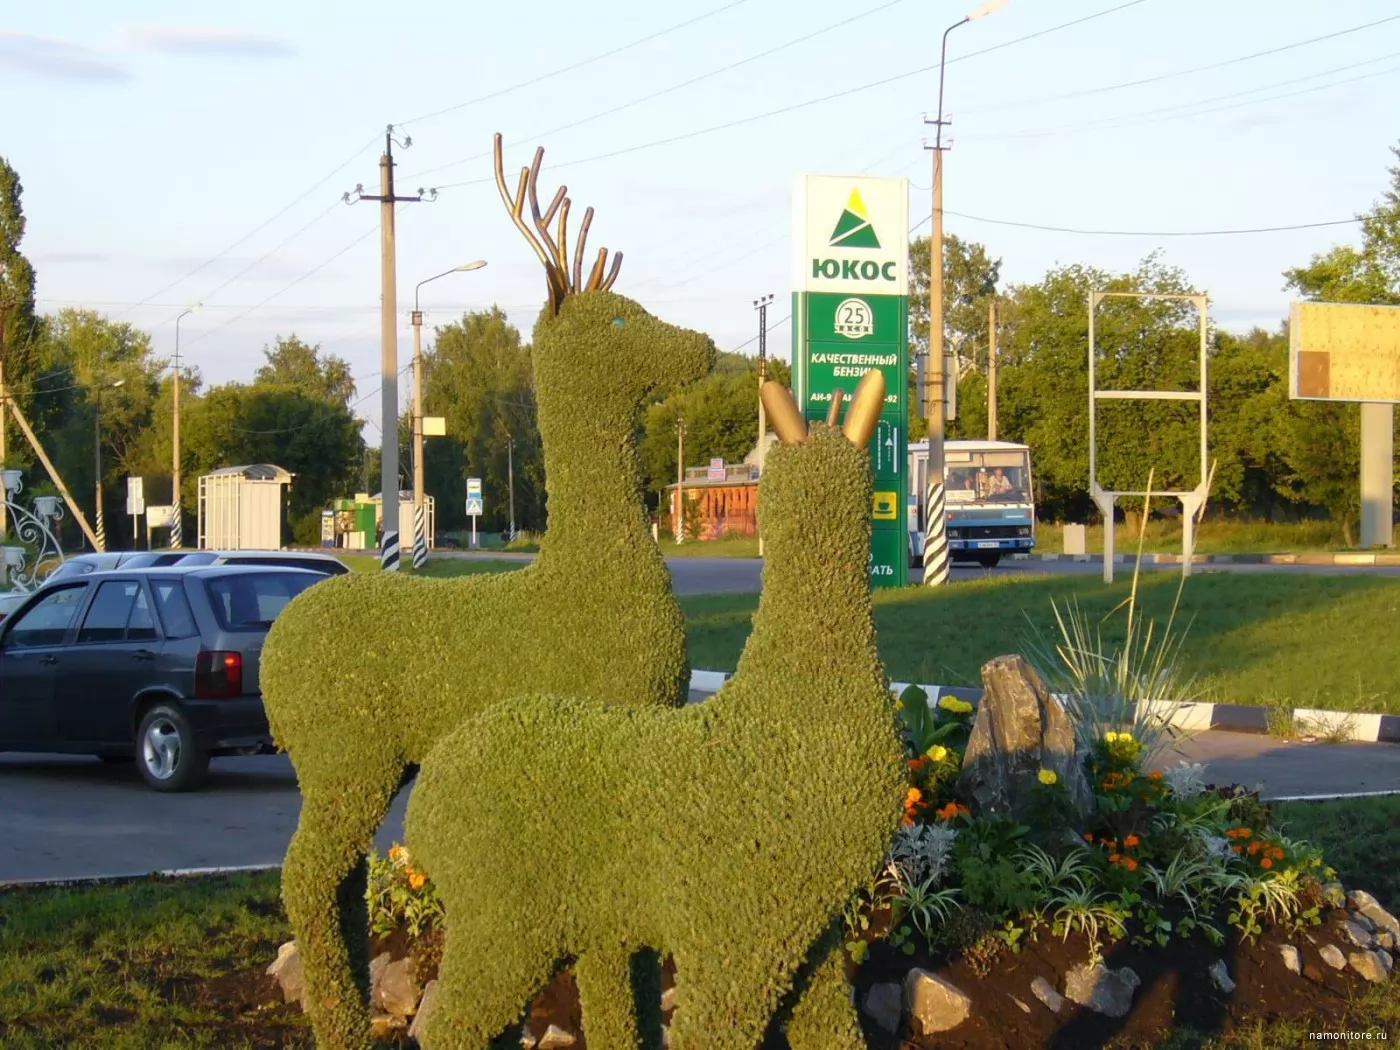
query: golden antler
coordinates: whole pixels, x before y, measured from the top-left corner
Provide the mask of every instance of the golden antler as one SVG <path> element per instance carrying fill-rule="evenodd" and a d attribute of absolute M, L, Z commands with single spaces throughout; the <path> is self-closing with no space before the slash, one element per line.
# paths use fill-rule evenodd
<path fill-rule="evenodd" d="M 829 427 L 834 427 L 838 424 L 840 416 L 840 410 L 844 397 L 844 391 L 838 387 L 833 393 L 832 400 L 827 416 L 826 423 Z"/>
<path fill-rule="evenodd" d="M 799 444 L 807 437 L 807 427 L 796 404 L 787 388 L 775 381 L 769 380 L 762 385 L 760 395 L 768 417 L 781 442 L 788 444 Z"/>
<path fill-rule="evenodd" d="M 843 429 L 844 436 L 859 448 L 865 447 L 876 429 L 885 398 L 885 384 L 882 372 L 876 368 L 866 372 L 858 385 Z"/>
<path fill-rule="evenodd" d="M 557 314 L 567 295 L 596 290 L 610 290 L 618 277 L 622 261 L 622 252 L 615 253 L 611 267 L 604 276 L 609 251 L 602 247 L 585 283 L 582 271 L 586 240 L 594 213 L 592 206 L 586 210 L 575 251 L 570 275 L 567 224 L 571 202 L 567 195 L 567 186 L 560 185 L 547 209 L 541 213 L 537 191 L 538 179 L 544 152 L 543 147 L 537 148 L 531 165 L 522 169 L 516 193 L 513 199 L 507 188 L 504 176 L 502 134 L 496 133 L 494 141 L 494 153 L 496 180 L 502 198 L 513 220 L 545 268 L 551 311 Z M 524 220 L 524 208 L 528 201 L 533 228 Z M 557 213 L 559 222 L 552 236 L 550 227 Z"/>

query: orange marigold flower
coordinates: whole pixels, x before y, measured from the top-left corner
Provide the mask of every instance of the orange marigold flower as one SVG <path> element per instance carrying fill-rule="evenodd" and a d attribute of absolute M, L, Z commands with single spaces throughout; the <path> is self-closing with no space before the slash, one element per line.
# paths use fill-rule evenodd
<path fill-rule="evenodd" d="M 1109 855 L 1108 859 L 1111 864 L 1117 864 L 1121 859 L 1120 855 L 1116 853 L 1113 853 Z"/>
<path fill-rule="evenodd" d="M 1163 775 L 1161 771 L 1157 770 L 1153 770 L 1149 775 L 1151 779 L 1155 781 L 1159 781 L 1163 779 Z"/>
<path fill-rule="evenodd" d="M 1138 866 L 1138 862 L 1132 858 L 1123 858 L 1122 865 L 1130 872 L 1137 870 Z"/>
<path fill-rule="evenodd" d="M 912 826 L 914 822 L 913 818 L 907 815 L 902 818 L 901 825 L 907 827 Z"/>
<path fill-rule="evenodd" d="M 1084 832 L 1082 838 L 1087 842 L 1092 842 L 1094 838 L 1093 834 L 1088 832 Z"/>
<path fill-rule="evenodd" d="M 907 792 L 904 804 L 907 807 L 913 807 L 920 803 L 922 797 L 922 793 L 920 789 L 916 787 L 910 787 Z"/>
<path fill-rule="evenodd" d="M 1137 846 L 1140 844 L 1140 840 L 1138 836 L 1134 834 L 1130 834 L 1125 837 L 1123 844 L 1125 848 L 1132 848 Z"/>
<path fill-rule="evenodd" d="M 1252 856 L 1258 853 L 1263 848 L 1262 844 L 1256 841 L 1250 844 L 1247 852 Z"/>
<path fill-rule="evenodd" d="M 409 883 L 412 889 L 419 890 L 426 884 L 427 878 L 423 873 L 414 871 L 409 874 Z"/>
<path fill-rule="evenodd" d="M 1252 834 L 1251 829 L 1245 827 L 1239 829 L 1239 837 L 1244 838 L 1250 838 Z"/>
<path fill-rule="evenodd" d="M 1284 859 L 1285 855 L 1285 851 L 1281 847 L 1276 847 L 1270 851 L 1273 857 L 1280 860 Z"/>
<path fill-rule="evenodd" d="M 908 768 L 912 771 L 916 772 L 922 769 L 926 764 L 926 760 L 923 756 L 908 760 Z"/>
<path fill-rule="evenodd" d="M 1231 847 L 1232 851 L 1238 855 L 1243 853 L 1243 847 L 1237 844 L 1232 846 Z"/>
<path fill-rule="evenodd" d="M 1274 862 L 1267 856 L 1260 860 L 1261 867 L 1267 869 L 1272 868 Z"/>

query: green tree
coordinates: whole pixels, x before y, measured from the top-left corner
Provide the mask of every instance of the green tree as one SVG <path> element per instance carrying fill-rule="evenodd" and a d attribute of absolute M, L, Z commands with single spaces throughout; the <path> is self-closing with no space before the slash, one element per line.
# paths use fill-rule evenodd
<path fill-rule="evenodd" d="M 223 467 L 256 463 L 273 463 L 294 474 L 289 497 L 288 525 L 291 537 L 303 544 L 319 543 L 320 515 L 333 499 L 347 495 L 359 481 L 363 451 L 358 422 L 346 406 L 329 404 L 294 387 L 264 383 L 229 383 L 209 389 L 183 418 L 184 442 L 199 474 Z"/>
<path fill-rule="evenodd" d="M 265 362 L 255 374 L 255 383 L 289 387 L 299 390 L 308 397 L 334 404 L 348 405 L 355 393 L 355 384 L 348 362 L 333 354 L 323 354 L 319 345 L 309 345 L 293 334 L 285 337 L 279 335 L 271 347 L 264 347 Z"/>
<path fill-rule="evenodd" d="M 437 521 L 440 531 L 464 527 L 465 477 L 481 476 L 486 515 L 481 524 L 486 530 L 503 529 L 509 522 L 510 474 L 513 467 L 516 520 L 518 527 L 540 529 L 545 525 L 545 490 L 542 451 L 536 417 L 530 349 L 499 307 L 465 314 L 460 320 L 435 329 L 434 345 L 424 353 L 424 413 L 444 418 L 447 436 L 427 439 L 425 451 L 426 490 L 437 498 Z"/>
<path fill-rule="evenodd" d="M 41 323 L 36 316 L 34 299 L 35 271 L 20 249 L 26 225 L 22 207 L 22 186 L 18 175 L 5 158 L 0 157 L 0 363 L 3 367 L 6 386 L 24 411 L 31 415 L 35 388 L 41 384 L 42 376 L 36 359 Z M 21 467 L 27 467 L 33 459 L 8 419 L 9 432 L 8 457 Z M 38 428 L 39 420 L 31 420 L 31 424 Z"/>
<path fill-rule="evenodd" d="M 944 324 L 945 352 L 954 351 L 975 363 L 979 370 L 985 371 L 987 356 L 989 299 L 997 293 L 1002 259 L 992 259 L 984 245 L 945 233 L 944 242 Z M 929 339 L 930 240 L 925 236 L 910 244 L 911 290 L 909 304 L 912 354 L 921 355 L 927 352 Z"/>

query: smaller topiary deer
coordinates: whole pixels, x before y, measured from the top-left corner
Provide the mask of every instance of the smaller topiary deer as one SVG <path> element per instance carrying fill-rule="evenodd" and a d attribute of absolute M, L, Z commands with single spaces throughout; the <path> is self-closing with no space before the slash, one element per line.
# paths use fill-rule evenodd
<path fill-rule="evenodd" d="M 760 603 L 736 673 L 710 701 L 681 710 L 635 709 L 545 695 L 506 701 L 444 738 L 424 762 L 406 819 L 406 840 L 446 901 L 448 927 L 439 988 L 423 1044 L 432 1050 L 481 1050 L 514 1021 L 562 963 L 574 959 L 590 1050 L 636 1050 L 638 1036 L 628 964 L 633 953 L 648 947 L 674 957 L 680 993 L 670 1044 L 678 1050 L 754 1050 L 807 956 L 848 901 L 878 868 L 899 823 L 907 783 L 893 701 L 876 647 L 868 572 L 872 486 L 866 445 L 885 397 L 880 372 L 862 380 L 843 431 L 835 428 L 840 403 L 810 434 L 787 390 L 771 382 L 763 388 L 764 403 L 783 444 L 769 455 L 760 486 L 759 522 L 767 553 Z M 827 957 L 818 1005 L 794 1016 L 804 1050 L 850 1047 L 855 1028 L 836 959 Z"/>
<path fill-rule="evenodd" d="M 681 705 L 689 680 L 683 619 L 663 557 L 645 521 L 636 448 L 637 416 L 653 391 L 697 381 L 710 369 L 714 347 L 706 335 L 670 326 L 610 288 L 618 273 L 620 253 L 605 273 L 606 248 L 585 273 L 585 242 L 594 209 L 586 211 L 570 269 L 567 237 L 570 203 L 562 186 L 542 213 L 536 190 L 543 149 L 521 174 L 514 198 L 506 187 L 499 135 L 496 139 L 497 185 L 513 220 L 545 267 L 549 299 L 535 327 L 532 354 L 548 496 L 548 527 L 533 565 L 508 574 L 432 580 L 385 572 L 343 575 L 305 591 L 280 615 L 269 634 L 261 666 L 261 688 L 276 741 L 292 758 L 302 795 L 301 815 L 283 867 L 283 900 L 303 957 L 310 1014 L 321 1050 L 367 1050 L 371 1044 L 365 856 L 398 788 L 438 739 L 495 701 L 529 691 L 567 691 L 629 705 Z"/>

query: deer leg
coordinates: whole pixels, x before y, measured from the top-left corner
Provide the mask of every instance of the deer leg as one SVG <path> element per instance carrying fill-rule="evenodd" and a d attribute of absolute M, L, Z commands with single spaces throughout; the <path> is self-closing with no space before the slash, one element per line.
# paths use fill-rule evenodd
<path fill-rule="evenodd" d="M 787 1034 L 790 1050 L 864 1050 L 866 1044 L 852 999 L 852 990 L 846 974 L 843 945 L 839 939 L 829 938 L 826 954 L 819 963 L 795 1008 L 787 1028 Z"/>
<path fill-rule="evenodd" d="M 371 1045 L 369 1017 L 368 912 L 365 897 L 367 870 L 366 855 L 398 785 L 403 766 L 386 764 L 377 769 L 361 767 L 353 774 L 324 780 L 303 776 L 303 803 L 297 827 L 284 862 L 282 881 L 284 903 L 303 964 L 306 1006 L 320 1050 L 367 1050 Z"/>
<path fill-rule="evenodd" d="M 778 1007 L 781 995 L 787 988 L 774 985 L 774 974 L 786 975 L 790 984 L 794 968 L 778 952 L 762 949 L 747 956 L 732 954 L 725 961 L 706 960 L 701 953 L 693 951 L 677 952 L 677 986 L 682 990 L 673 1019 L 670 1044 L 673 1050 L 751 1050 L 761 1044 L 770 1019 Z"/>
<path fill-rule="evenodd" d="M 558 963 L 557 952 L 536 927 L 522 937 L 519 929 L 496 929 L 476 920 L 478 911 L 470 902 L 443 897 L 449 918 L 432 1011 L 426 1016 L 420 1044 L 424 1050 L 486 1050 L 503 1031 L 520 1022 L 530 1001 L 547 984 Z M 530 914 L 524 904 L 518 910 L 523 917 Z"/>
<path fill-rule="evenodd" d="M 587 1043 L 590 1050 L 638 1050 L 641 1035 L 637 1023 L 630 955 L 624 951 L 589 951 L 580 955 L 574 966 L 574 973 L 578 983 Z"/>

